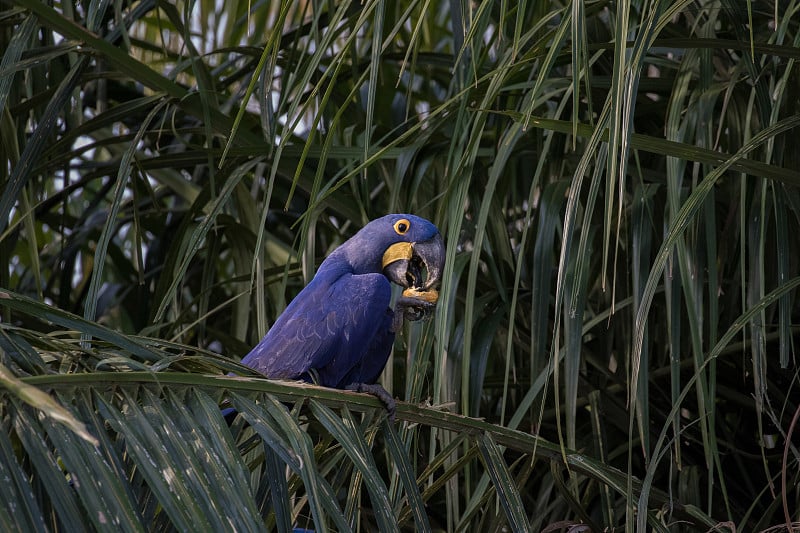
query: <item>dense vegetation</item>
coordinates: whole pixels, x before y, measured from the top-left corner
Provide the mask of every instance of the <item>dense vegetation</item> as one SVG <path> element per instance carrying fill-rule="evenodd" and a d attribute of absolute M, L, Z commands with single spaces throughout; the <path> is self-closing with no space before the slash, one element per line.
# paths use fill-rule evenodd
<path fill-rule="evenodd" d="M 800 272 L 800 119 L 800 2 L 577 0 L 570 2 L 351 1 L 281 2 L 2 0 L 0 4 L 0 363 L 0 530 L 284 530 L 294 525 L 323 530 L 573 530 L 750 531 L 800 528 L 798 329 Z M 402 401 L 392 427 L 373 398 L 315 387 L 225 376 L 231 371 L 254 377 L 235 363 L 256 343 L 326 254 L 369 220 L 388 212 L 413 212 L 437 223 L 449 246 L 441 300 L 433 321 L 406 326 L 382 381 Z M 241 414 L 229 429 L 218 406 L 234 405 Z"/>

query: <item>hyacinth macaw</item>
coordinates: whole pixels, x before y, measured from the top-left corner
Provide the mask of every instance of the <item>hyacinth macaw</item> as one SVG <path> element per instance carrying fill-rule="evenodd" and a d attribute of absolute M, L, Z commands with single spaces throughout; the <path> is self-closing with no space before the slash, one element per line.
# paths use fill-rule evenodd
<path fill-rule="evenodd" d="M 313 279 L 292 301 L 259 343 L 242 359 L 242 363 L 273 379 L 300 379 L 324 386 L 372 393 L 386 404 L 390 418 L 394 418 L 395 400 L 379 385 L 375 384 L 390 356 L 395 336 L 405 320 L 417 320 L 426 316 L 436 304 L 445 255 L 443 239 L 435 225 L 424 219 L 410 214 L 391 214 L 372 221 L 330 254 L 322 263 Z M 394 309 L 390 309 L 391 281 L 405 288 Z"/>

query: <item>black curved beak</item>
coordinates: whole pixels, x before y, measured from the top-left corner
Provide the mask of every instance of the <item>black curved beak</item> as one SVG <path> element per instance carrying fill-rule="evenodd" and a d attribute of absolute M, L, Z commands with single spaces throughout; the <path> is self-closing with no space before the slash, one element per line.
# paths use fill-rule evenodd
<path fill-rule="evenodd" d="M 438 287 L 440 283 L 444 265 L 446 251 L 443 239 L 438 232 L 434 237 L 424 242 L 408 243 L 397 243 L 389 247 L 383 256 L 383 271 L 387 278 L 401 286 L 425 292 Z"/>

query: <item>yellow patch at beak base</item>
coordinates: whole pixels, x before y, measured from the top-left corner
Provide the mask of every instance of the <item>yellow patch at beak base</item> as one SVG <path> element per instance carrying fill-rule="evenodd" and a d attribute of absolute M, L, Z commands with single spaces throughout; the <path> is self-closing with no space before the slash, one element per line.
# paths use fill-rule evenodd
<path fill-rule="evenodd" d="M 413 252 L 413 244 L 408 242 L 399 242 L 388 247 L 383 256 L 382 261 L 382 268 L 383 268 L 392 263 L 399 260 L 408 260 L 412 258 Z"/>
<path fill-rule="evenodd" d="M 412 287 L 404 290 L 401 296 L 419 299 L 431 303 L 435 304 L 438 300 L 439 295 L 438 291 L 434 289 L 423 290 L 416 288 Z"/>

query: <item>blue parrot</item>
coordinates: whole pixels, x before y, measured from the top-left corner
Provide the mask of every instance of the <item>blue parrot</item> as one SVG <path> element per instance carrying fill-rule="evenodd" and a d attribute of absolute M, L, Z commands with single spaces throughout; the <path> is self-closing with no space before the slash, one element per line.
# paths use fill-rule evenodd
<path fill-rule="evenodd" d="M 443 240 L 436 226 L 427 220 L 410 214 L 390 214 L 372 221 L 336 249 L 323 261 L 311 282 L 294 298 L 260 342 L 240 362 L 272 379 L 300 379 L 324 386 L 370 393 L 381 399 L 386 405 L 390 419 L 394 418 L 395 403 L 392 397 L 376 382 L 390 356 L 396 332 L 400 329 L 404 320 L 418 320 L 429 314 L 438 299 L 438 289 L 443 269 L 445 250 Z M 390 308 L 391 281 L 405 288 L 398 300 L 394 310 Z"/>

